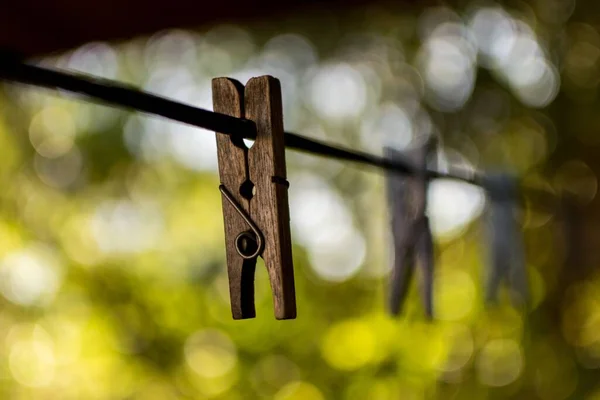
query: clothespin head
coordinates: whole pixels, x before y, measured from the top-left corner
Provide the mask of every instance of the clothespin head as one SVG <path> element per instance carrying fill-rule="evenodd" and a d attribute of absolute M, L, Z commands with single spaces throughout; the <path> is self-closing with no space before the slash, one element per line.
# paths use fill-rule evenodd
<path fill-rule="evenodd" d="M 296 310 L 287 189 L 283 124 L 280 83 L 270 75 L 249 79 L 245 87 L 238 81 L 227 78 L 215 78 L 212 83 L 214 111 L 254 121 L 256 128 L 256 138 L 252 148 L 247 148 L 240 137 L 234 137 L 219 133 L 216 134 L 224 220 L 227 262 L 232 313 L 234 319 L 255 318 L 254 293 L 254 275 L 257 257 L 263 257 L 267 269 L 273 294 L 275 318 L 280 319 L 292 319 L 296 317 Z"/>
<path fill-rule="evenodd" d="M 436 149 L 436 140 L 432 137 L 421 145 L 407 151 L 402 151 L 389 147 L 384 147 L 384 157 L 394 160 L 403 159 L 411 162 L 416 169 L 412 175 L 388 174 L 387 184 L 388 200 L 391 216 L 391 227 L 394 245 L 393 250 L 394 256 L 389 296 L 389 310 L 392 315 L 398 315 L 406 298 L 416 263 L 422 272 L 420 279 L 420 289 L 425 311 L 428 318 L 433 317 L 433 305 L 432 296 L 434 255 L 433 250 L 433 242 L 428 219 L 426 214 L 428 181 L 427 170 L 428 162 Z"/>

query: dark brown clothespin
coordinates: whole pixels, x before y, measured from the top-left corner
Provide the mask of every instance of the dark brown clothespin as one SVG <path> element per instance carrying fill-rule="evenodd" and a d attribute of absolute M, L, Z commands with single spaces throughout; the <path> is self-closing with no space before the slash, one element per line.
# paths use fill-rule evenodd
<path fill-rule="evenodd" d="M 416 264 L 421 271 L 420 282 L 421 294 L 427 318 L 433 318 L 433 282 L 434 252 L 433 241 L 428 218 L 426 214 L 428 179 L 426 173 L 427 165 L 434 153 L 436 145 L 435 139 L 431 138 L 425 144 L 408 151 L 401 152 L 389 147 L 384 148 L 385 157 L 394 160 L 402 159 L 411 161 L 416 170 L 414 174 L 410 175 L 389 174 L 387 179 L 388 191 L 388 200 L 391 216 L 391 226 L 394 245 L 393 252 L 394 256 L 389 297 L 389 308 L 392 315 L 398 315 L 405 300 Z"/>
<path fill-rule="evenodd" d="M 484 177 L 483 185 L 487 192 L 489 201 L 486 207 L 485 220 L 487 224 L 489 256 L 490 260 L 488 265 L 486 277 L 486 301 L 495 302 L 500 284 L 504 281 L 509 284 L 511 296 L 514 304 L 519 306 L 527 304 L 528 298 L 528 284 L 523 243 L 523 237 L 520 226 L 515 214 L 518 208 L 518 183 L 515 177 L 507 173 L 491 173 Z"/>
<path fill-rule="evenodd" d="M 238 81 L 227 78 L 215 78 L 212 82 L 214 111 L 225 114 L 254 121 L 256 128 L 256 140 L 249 150 L 241 138 L 217 133 L 218 164 L 220 173 L 228 272 L 232 314 L 234 319 L 255 318 L 254 291 L 254 278 L 257 256 L 263 257 L 268 273 L 273 295 L 275 318 L 280 319 L 292 319 L 296 317 L 295 293 L 290 232 L 285 157 L 281 93 L 280 82 L 271 76 L 261 76 L 249 80 L 245 87 Z"/>

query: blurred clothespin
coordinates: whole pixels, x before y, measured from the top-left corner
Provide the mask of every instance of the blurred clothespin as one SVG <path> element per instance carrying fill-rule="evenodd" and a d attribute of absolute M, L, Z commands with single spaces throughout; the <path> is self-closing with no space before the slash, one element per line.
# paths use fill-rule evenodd
<path fill-rule="evenodd" d="M 428 318 L 433 318 L 433 282 L 434 252 L 433 241 L 428 218 L 426 214 L 428 181 L 426 172 L 428 162 L 436 149 L 436 141 L 432 138 L 423 145 L 408 151 L 399 151 L 389 147 L 384 148 L 385 157 L 391 159 L 409 159 L 417 169 L 414 175 L 402 175 L 390 173 L 387 178 L 388 200 L 391 217 L 391 228 L 394 245 L 393 250 L 393 264 L 389 297 L 389 308 L 392 315 L 399 314 L 406 298 L 416 264 L 421 271 L 420 282 L 420 289 L 425 312 Z"/>
<path fill-rule="evenodd" d="M 279 80 L 269 76 L 262 76 L 249 80 L 245 87 L 238 81 L 227 78 L 215 78 L 212 82 L 214 111 L 254 121 L 256 126 L 256 138 L 252 148 L 247 148 L 241 138 L 217 133 L 218 158 L 222 197 L 229 283 L 232 314 L 234 319 L 255 318 L 254 291 L 254 276 L 257 258 L 262 255 L 268 272 L 273 295 L 275 318 L 280 319 L 292 319 L 296 317 L 296 307 L 290 231 L 286 173 L 281 92 Z"/>
<path fill-rule="evenodd" d="M 486 211 L 486 218 L 489 248 L 489 262 L 486 277 L 486 301 L 495 303 L 501 281 L 507 281 L 513 303 L 520 306 L 525 305 L 528 300 L 528 288 L 523 239 L 521 229 L 516 216 L 516 212 L 518 208 L 518 183 L 515 177 L 507 173 L 496 173 L 487 175 L 484 179 L 483 185 L 487 192 L 489 200 Z"/>
<path fill-rule="evenodd" d="M 584 229 L 584 219 L 583 206 L 575 194 L 563 190 L 558 199 L 558 208 L 557 213 L 559 238 L 563 246 L 563 263 L 564 267 L 561 273 L 569 280 L 578 279 L 583 279 L 589 271 L 585 271 L 589 266 L 595 264 L 586 259 L 586 255 L 594 254 L 585 248 L 589 241 L 585 240 Z"/>

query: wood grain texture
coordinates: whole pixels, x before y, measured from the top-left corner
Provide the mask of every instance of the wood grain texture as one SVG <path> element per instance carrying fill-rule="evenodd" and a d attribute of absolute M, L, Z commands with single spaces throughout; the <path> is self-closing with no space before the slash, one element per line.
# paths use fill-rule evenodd
<path fill-rule="evenodd" d="M 286 170 L 280 81 L 270 76 L 262 76 L 248 80 L 245 90 L 245 117 L 255 122 L 257 130 L 257 138 L 248 155 L 250 175 L 256 189 L 255 195 L 251 202 L 251 216 L 263 233 L 265 240 L 265 247 L 262 255 L 269 275 L 273 297 L 275 317 L 279 319 L 292 319 L 296 317 L 295 290 L 289 220 L 288 189 L 286 178 Z"/>
<path fill-rule="evenodd" d="M 256 260 L 245 260 L 236 252 L 235 239 L 238 234 L 249 229 L 246 223 L 235 209 L 223 195 L 222 197 L 222 206 L 224 221 L 226 251 L 232 315 L 234 319 L 243 319 L 255 317 L 254 295 L 254 276 Z M 247 150 L 242 140 L 236 141 L 226 134 L 216 133 L 219 173 L 221 182 L 229 191 L 231 195 L 246 212 L 250 213 L 250 202 L 240 194 L 240 186 L 249 178 L 246 156 Z M 212 82 L 213 104 L 214 111 L 237 117 L 244 117 L 244 87 L 240 82 L 227 78 L 215 78 Z"/>

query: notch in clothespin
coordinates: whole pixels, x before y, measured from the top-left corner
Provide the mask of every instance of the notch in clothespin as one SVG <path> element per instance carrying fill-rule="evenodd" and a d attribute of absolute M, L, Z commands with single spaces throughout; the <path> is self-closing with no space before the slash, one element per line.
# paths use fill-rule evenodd
<path fill-rule="evenodd" d="M 433 287 L 434 249 L 432 236 L 427 212 L 427 192 L 428 186 L 427 167 L 435 155 L 436 147 L 436 138 L 429 138 L 424 144 L 408 151 L 399 151 L 390 147 L 384 147 L 384 156 L 392 160 L 409 160 L 416 169 L 413 175 L 404 175 L 389 173 L 387 179 L 388 202 L 391 216 L 391 226 L 393 241 L 393 263 L 389 296 L 389 309 L 392 315 L 397 315 L 401 312 L 416 265 L 421 272 L 419 285 L 425 313 L 428 318 L 433 318 Z"/>
<path fill-rule="evenodd" d="M 267 269 L 273 295 L 275 318 L 280 319 L 295 319 L 296 309 L 289 215 L 286 172 L 281 93 L 280 82 L 271 76 L 261 76 L 249 80 L 245 87 L 238 81 L 228 78 L 215 78 L 212 82 L 214 112 L 254 121 L 256 128 L 256 138 L 252 148 L 247 148 L 241 138 L 218 133 L 216 134 L 224 220 L 227 262 L 232 315 L 234 319 L 255 318 L 254 289 L 254 279 L 257 256 L 263 257 Z"/>
<path fill-rule="evenodd" d="M 487 192 L 489 201 L 485 212 L 488 234 L 489 262 L 486 277 L 486 302 L 496 302 L 500 285 L 503 281 L 508 284 L 513 304 L 520 306 L 525 305 L 528 300 L 528 288 L 524 249 L 522 232 L 516 214 L 519 204 L 518 182 L 516 178 L 508 173 L 491 173 L 483 178 L 483 185 Z"/>

